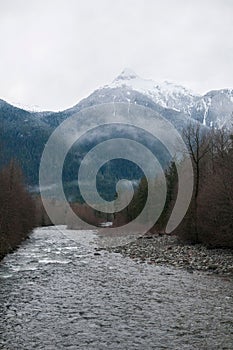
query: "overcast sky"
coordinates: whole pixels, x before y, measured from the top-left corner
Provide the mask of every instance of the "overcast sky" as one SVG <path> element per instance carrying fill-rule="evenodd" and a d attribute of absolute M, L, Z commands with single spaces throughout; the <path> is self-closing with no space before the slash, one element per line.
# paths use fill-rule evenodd
<path fill-rule="evenodd" d="M 126 67 L 133 69 L 139 76 L 157 81 L 168 80 L 179 83 L 198 92 L 203 93 L 209 90 L 227 87 L 233 88 L 233 19 L 233 0 L 0 0 L 0 97 L 10 102 L 47 110 L 58 110 L 70 107 L 97 88 L 110 82 Z"/>

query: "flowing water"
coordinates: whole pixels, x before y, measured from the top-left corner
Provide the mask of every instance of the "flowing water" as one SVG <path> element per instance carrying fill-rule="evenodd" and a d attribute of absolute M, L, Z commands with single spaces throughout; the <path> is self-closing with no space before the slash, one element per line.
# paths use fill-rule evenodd
<path fill-rule="evenodd" d="M 167 267 L 153 266 L 135 262 L 118 254 L 101 251 L 98 256 L 95 249 L 95 233 L 90 231 L 77 231 L 78 239 L 74 242 L 67 237 L 65 227 L 59 230 L 52 228 L 37 228 L 29 239 L 15 252 L 7 256 L 0 265 L 0 349 L 19 350 L 46 349 L 50 350 L 65 349 L 103 350 L 116 349 L 129 350 L 166 349 L 211 349 L 233 349 L 233 282 L 230 278 L 210 276 L 203 274 L 191 274 L 185 271 Z"/>

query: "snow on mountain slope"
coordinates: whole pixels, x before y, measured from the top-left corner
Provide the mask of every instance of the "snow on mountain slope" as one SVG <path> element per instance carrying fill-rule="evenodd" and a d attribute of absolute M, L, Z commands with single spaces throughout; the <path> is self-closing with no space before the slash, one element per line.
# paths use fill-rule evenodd
<path fill-rule="evenodd" d="M 163 107 L 172 109 L 186 113 L 190 115 L 192 108 L 200 96 L 182 86 L 166 81 L 159 84 L 152 80 L 140 78 L 135 72 L 130 69 L 126 68 L 122 72 L 111 84 L 103 86 L 106 88 L 127 88 L 127 87 L 131 90 L 137 91 L 145 95 L 151 99 L 156 103 Z"/>
<path fill-rule="evenodd" d="M 140 77 L 133 71 L 127 68 L 122 71 L 120 75 L 115 78 L 112 83 L 99 88 L 77 104 L 69 109 L 59 112 L 30 112 L 31 116 L 34 116 L 35 122 L 48 124 L 52 127 L 56 127 L 64 120 L 73 114 L 85 108 L 104 103 L 118 102 L 135 103 L 155 110 L 159 113 L 163 115 L 168 119 L 172 119 L 175 125 L 179 125 L 179 128 L 184 127 L 186 123 L 195 120 L 206 126 L 220 128 L 224 127 L 233 128 L 233 89 L 225 89 L 209 91 L 203 96 L 193 92 L 185 87 L 167 81 L 159 83 L 149 79 L 144 79 Z M 9 113 L 9 105 L 4 101 L 0 99 L 0 111 L 8 109 Z"/>
<path fill-rule="evenodd" d="M 225 89 L 209 91 L 204 95 L 202 96 L 182 86 L 169 82 L 156 83 L 155 81 L 139 77 L 135 72 L 130 69 L 126 68 L 122 72 L 111 84 L 105 86 L 101 89 L 106 91 L 110 89 L 119 89 L 126 90 L 130 100 L 131 90 L 136 91 L 147 97 L 159 106 L 181 112 L 187 116 L 197 120 L 204 125 L 211 127 L 211 126 L 219 128 L 225 127 L 232 128 L 233 124 L 233 89 Z"/>
<path fill-rule="evenodd" d="M 220 90 L 214 90 L 209 92 L 200 98 L 194 106 L 191 113 L 191 117 L 199 121 L 205 125 L 212 127 L 222 128 L 223 127 L 232 128 L 233 124 L 233 89 L 222 89 Z"/>

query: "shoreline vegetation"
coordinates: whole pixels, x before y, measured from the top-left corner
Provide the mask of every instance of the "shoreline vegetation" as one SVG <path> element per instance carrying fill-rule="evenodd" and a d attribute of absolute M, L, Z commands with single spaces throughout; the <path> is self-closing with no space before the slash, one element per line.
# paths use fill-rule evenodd
<path fill-rule="evenodd" d="M 194 244 L 203 244 L 207 246 L 216 247 L 233 248 L 233 142 L 233 136 L 231 132 L 225 129 L 217 130 L 214 129 L 208 130 L 198 125 L 194 125 L 190 124 L 183 132 L 183 138 L 187 146 L 187 154 L 183 155 L 184 159 L 189 156 L 192 162 L 194 179 L 193 194 L 189 207 L 180 224 L 172 233 L 183 242 Z M 177 197 L 179 185 L 178 175 L 175 163 L 172 161 L 165 171 L 165 175 L 167 188 L 167 194 L 164 208 L 158 220 L 150 231 L 155 233 L 160 232 L 166 232 L 166 225 L 172 213 Z M 147 198 L 148 190 L 147 179 L 143 177 L 128 207 L 115 215 L 113 222 L 114 226 L 120 226 L 129 222 L 137 218 L 145 206 Z M 154 182 L 154 191 L 159 199 L 162 179 L 157 177 Z M 154 207 L 156 208 L 157 203 L 153 203 Z"/>
<path fill-rule="evenodd" d="M 171 214 L 176 200 L 178 184 L 177 170 L 173 161 L 165 171 L 167 186 L 167 195 L 163 212 L 149 234 L 126 246 L 116 248 L 114 251 L 151 264 L 168 264 L 187 269 L 191 272 L 195 270 L 212 272 L 218 274 L 232 274 L 233 229 L 233 135 L 227 130 L 207 130 L 197 126 L 190 125 L 184 132 L 184 136 L 193 165 L 194 175 L 194 192 L 189 208 L 182 222 L 172 235 L 158 234 L 165 231 L 166 224 Z M 34 227 L 51 225 L 50 221 L 39 196 L 31 196 L 23 182 L 22 172 L 13 160 L 9 165 L 4 167 L 0 172 L 0 260 L 9 252 L 17 248 L 20 243 L 29 236 Z M 130 204 L 123 210 L 112 215 L 104 214 L 93 209 L 85 204 L 71 203 L 72 210 L 86 222 L 98 226 L 105 221 L 112 221 L 114 227 L 125 225 L 135 219 L 141 212 L 147 199 L 147 179 L 142 178 Z M 72 219 L 66 216 L 64 204 L 53 198 L 51 205 L 57 218 L 56 224 L 67 224 L 68 228 L 79 229 L 78 227 L 73 226 Z M 155 191 L 160 185 L 160 179 L 155 179 Z"/>
<path fill-rule="evenodd" d="M 22 171 L 15 161 L 11 161 L 9 165 L 5 166 L 0 172 L 0 249 L 0 261 L 9 253 L 13 252 L 21 243 L 23 241 L 28 238 L 33 229 L 36 225 L 36 209 L 34 200 L 27 190 L 25 184 L 24 186 Z"/>

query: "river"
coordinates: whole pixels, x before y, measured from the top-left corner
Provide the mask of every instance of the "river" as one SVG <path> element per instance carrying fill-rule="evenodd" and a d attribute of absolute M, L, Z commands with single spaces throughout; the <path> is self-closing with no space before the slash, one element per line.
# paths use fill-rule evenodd
<path fill-rule="evenodd" d="M 220 277 L 188 272 L 164 266 L 155 266 L 135 262 L 118 254 L 102 251 L 98 254 L 95 248 L 95 231 L 77 231 L 78 241 L 73 241 L 67 237 L 65 228 L 51 228 L 37 228 L 28 240 L 15 252 L 5 257 L 0 266 L 0 315 L 0 349 L 13 350 L 27 350 L 38 349 L 54 350 L 65 349 L 104 350 L 114 349 L 129 350 L 170 349 L 174 350 L 193 349 L 208 349 L 212 350 L 233 349 L 233 281 L 228 277 Z"/>

